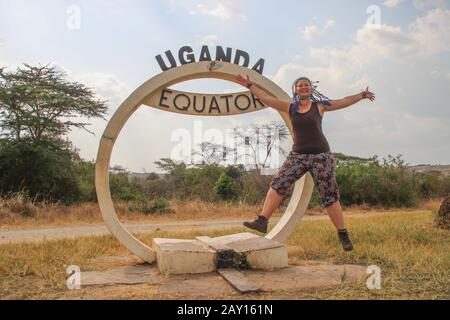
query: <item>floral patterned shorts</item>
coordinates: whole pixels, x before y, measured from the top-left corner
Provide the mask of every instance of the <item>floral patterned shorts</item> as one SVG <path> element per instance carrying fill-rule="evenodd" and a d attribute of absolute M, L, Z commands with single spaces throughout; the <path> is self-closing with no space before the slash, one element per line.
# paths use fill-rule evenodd
<path fill-rule="evenodd" d="M 335 163 L 334 158 L 331 152 L 326 152 L 318 154 L 301 154 L 291 151 L 279 171 L 273 178 L 270 185 L 279 194 L 284 197 L 288 195 L 290 189 L 295 182 L 302 177 L 305 173 L 309 171 L 313 178 L 316 187 L 320 195 L 321 201 L 324 207 L 327 207 L 339 200 L 340 196 L 336 180 L 335 171 Z"/>

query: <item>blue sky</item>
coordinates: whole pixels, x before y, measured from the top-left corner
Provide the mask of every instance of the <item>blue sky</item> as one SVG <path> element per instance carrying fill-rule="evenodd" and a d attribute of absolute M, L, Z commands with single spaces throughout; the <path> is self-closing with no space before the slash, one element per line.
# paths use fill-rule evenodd
<path fill-rule="evenodd" d="M 191 45 L 197 54 L 202 44 L 208 44 L 212 50 L 217 45 L 245 50 L 250 54 L 251 64 L 263 57 L 266 61 L 264 75 L 289 92 L 290 83 L 301 74 L 320 81 L 320 90 L 332 98 L 339 98 L 359 92 L 366 84 L 378 95 L 375 104 L 363 102 L 346 109 L 326 114 L 323 127 L 333 151 L 362 156 L 401 154 L 408 163 L 450 164 L 450 110 L 448 106 L 450 75 L 450 17 L 449 2 L 444 0 L 330 1 L 285 1 L 251 0 L 231 1 L 177 0 L 166 1 L 112 0 L 77 1 L 45 0 L 0 0 L 0 65 L 13 69 L 22 63 L 37 64 L 54 63 L 73 79 L 93 87 L 99 96 L 110 101 L 110 115 L 136 87 L 161 71 L 154 57 L 169 49 L 175 52 L 183 45 Z M 225 118 L 196 118 L 169 114 L 143 107 L 130 119 L 117 142 L 112 161 L 135 171 L 154 170 L 153 162 L 169 155 L 174 145 L 170 135 L 177 129 L 192 130 L 195 121 L 201 120 L 205 128 L 224 129 L 280 119 L 273 110 Z M 85 159 L 95 159 L 99 138 L 106 125 L 106 121 L 94 120 L 92 126 L 95 136 L 75 129 L 69 136 Z M 179 85 L 181 89 L 199 92 L 220 92 L 237 89 L 237 85 L 214 81 L 199 80 Z M 73 7 L 80 11 L 80 29 L 70 30 L 67 26 Z M 375 27 L 366 25 L 373 12 L 367 13 L 369 6 L 376 6 L 380 19 Z"/>

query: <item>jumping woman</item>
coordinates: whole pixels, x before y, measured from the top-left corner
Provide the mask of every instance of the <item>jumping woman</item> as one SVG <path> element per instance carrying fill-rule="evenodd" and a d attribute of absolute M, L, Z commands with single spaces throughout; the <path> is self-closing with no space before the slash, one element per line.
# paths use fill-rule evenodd
<path fill-rule="evenodd" d="M 281 202 L 288 194 L 290 187 L 307 172 L 311 173 L 316 187 L 320 195 L 321 202 L 338 231 L 338 236 L 345 251 L 351 251 L 353 246 L 345 227 L 342 209 L 339 201 L 340 197 L 335 174 L 335 162 L 328 143 L 322 131 L 322 118 L 325 113 L 348 107 L 364 99 L 368 99 L 373 102 L 376 96 L 366 88 L 363 92 L 337 100 L 330 100 L 319 92 L 308 78 L 304 77 L 298 78 L 293 84 L 292 89 L 293 97 L 292 101 L 280 100 L 269 95 L 250 81 L 249 77 L 245 78 L 237 74 L 236 81 L 247 88 L 266 105 L 289 115 L 293 127 L 294 141 L 292 149 L 283 165 L 271 181 L 269 190 L 266 197 L 262 211 L 253 222 L 244 222 L 244 226 L 263 233 L 267 232 L 268 221 Z"/>

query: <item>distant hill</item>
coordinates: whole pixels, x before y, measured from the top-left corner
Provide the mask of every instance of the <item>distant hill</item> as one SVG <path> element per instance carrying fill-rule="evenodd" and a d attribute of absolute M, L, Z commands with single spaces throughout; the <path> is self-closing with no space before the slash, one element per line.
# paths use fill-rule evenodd
<path fill-rule="evenodd" d="M 446 176 L 450 176 L 450 165 L 419 165 L 415 166 L 410 166 L 410 170 L 411 169 L 417 172 L 423 173 L 427 173 L 435 171 L 440 173 Z"/>

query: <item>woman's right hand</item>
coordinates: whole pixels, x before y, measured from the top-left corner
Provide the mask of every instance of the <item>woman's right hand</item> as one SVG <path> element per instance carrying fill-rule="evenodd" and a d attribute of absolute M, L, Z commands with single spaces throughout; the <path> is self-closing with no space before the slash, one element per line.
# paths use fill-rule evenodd
<path fill-rule="evenodd" d="M 247 88 L 249 88 L 252 84 L 252 82 L 250 80 L 248 75 L 247 74 L 247 79 L 246 79 L 240 75 L 237 75 L 236 78 L 237 82 L 243 86 Z"/>

